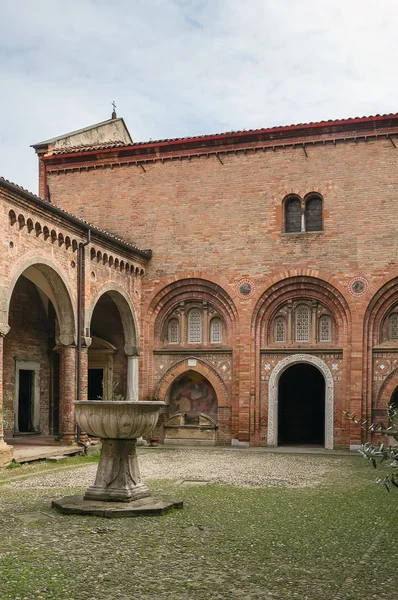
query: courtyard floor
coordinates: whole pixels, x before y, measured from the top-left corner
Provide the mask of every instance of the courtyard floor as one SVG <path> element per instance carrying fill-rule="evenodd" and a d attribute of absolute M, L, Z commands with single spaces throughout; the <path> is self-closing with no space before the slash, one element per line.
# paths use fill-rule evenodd
<path fill-rule="evenodd" d="M 398 599 L 397 563 L 398 545 L 397 489 L 388 493 L 373 482 L 378 473 L 357 456 L 270 453 L 261 450 L 203 449 L 173 449 L 160 447 L 156 449 L 139 449 L 142 476 L 154 492 L 184 500 L 184 509 L 159 517 L 114 520 L 62 515 L 50 508 L 52 499 L 79 492 L 92 483 L 96 469 L 95 458 L 80 457 L 53 464 L 38 463 L 0 472 L 0 600 L 202 600 L 291 600 L 345 600 Z"/>

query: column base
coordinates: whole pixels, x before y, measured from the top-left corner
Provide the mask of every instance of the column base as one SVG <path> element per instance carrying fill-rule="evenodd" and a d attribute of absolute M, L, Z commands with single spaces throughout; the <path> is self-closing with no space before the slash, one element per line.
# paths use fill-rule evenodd
<path fill-rule="evenodd" d="M 4 440 L 0 440 L 0 467 L 4 467 L 6 466 L 12 461 L 13 457 L 13 446 L 8 445 Z"/>
<path fill-rule="evenodd" d="M 103 439 L 101 454 L 96 476 L 95 483 L 87 489 L 84 496 L 84 500 L 91 500 L 121 502 L 130 502 L 150 496 L 148 487 L 142 482 L 138 465 L 136 450 L 136 439 Z"/>
<path fill-rule="evenodd" d="M 75 435 L 73 434 L 63 434 L 59 436 L 59 440 L 62 445 L 74 445 L 76 442 Z"/>

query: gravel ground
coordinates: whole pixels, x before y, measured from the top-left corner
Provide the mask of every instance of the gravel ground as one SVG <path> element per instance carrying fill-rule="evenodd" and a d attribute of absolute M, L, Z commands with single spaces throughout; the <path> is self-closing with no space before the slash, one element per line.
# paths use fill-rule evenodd
<path fill-rule="evenodd" d="M 272 486 L 285 487 L 307 487 L 317 485 L 323 481 L 327 475 L 340 468 L 345 460 L 332 457 L 288 454 L 286 455 L 227 449 L 170 449 L 166 450 L 139 450 L 139 463 L 143 480 L 158 479 L 181 480 L 203 480 L 216 483 L 222 483 L 250 487 L 268 487 Z M 93 482 L 97 467 L 96 463 L 88 466 L 76 468 L 73 472 L 67 469 L 51 473 L 32 476 L 25 480 L 15 481 L 7 485 L 16 488 L 67 488 L 86 487 Z"/>

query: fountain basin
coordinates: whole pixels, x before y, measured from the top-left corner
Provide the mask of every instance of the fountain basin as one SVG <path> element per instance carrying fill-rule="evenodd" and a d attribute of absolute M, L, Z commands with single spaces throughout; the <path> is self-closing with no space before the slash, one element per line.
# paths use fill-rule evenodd
<path fill-rule="evenodd" d="M 105 439 L 135 439 L 149 434 L 155 426 L 159 416 L 160 410 L 166 403 L 159 401 L 110 401 L 96 400 L 94 401 L 81 401 L 75 402 L 75 409 L 76 421 L 82 430 L 93 436 Z"/>

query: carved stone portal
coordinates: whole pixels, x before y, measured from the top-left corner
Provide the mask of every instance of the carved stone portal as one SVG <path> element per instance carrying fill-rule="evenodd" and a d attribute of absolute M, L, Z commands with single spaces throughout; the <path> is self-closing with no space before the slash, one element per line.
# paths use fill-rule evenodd
<path fill-rule="evenodd" d="M 321 371 L 325 379 L 325 449 L 333 449 L 334 399 L 334 384 L 332 375 L 327 365 L 321 360 L 315 356 L 303 354 L 295 354 L 286 357 L 278 363 L 271 373 L 269 380 L 268 422 L 268 446 L 278 446 L 278 401 L 279 381 L 280 375 L 290 366 L 302 362 L 314 365 Z"/>

